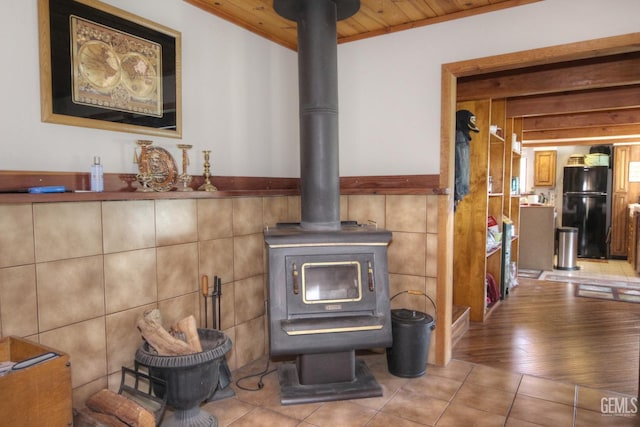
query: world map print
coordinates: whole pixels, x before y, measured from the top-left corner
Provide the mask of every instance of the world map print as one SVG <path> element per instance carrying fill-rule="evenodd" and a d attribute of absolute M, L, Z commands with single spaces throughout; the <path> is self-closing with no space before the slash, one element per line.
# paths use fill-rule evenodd
<path fill-rule="evenodd" d="M 157 117 L 162 117 L 162 45 L 71 15 L 72 70 L 73 103 Z"/>

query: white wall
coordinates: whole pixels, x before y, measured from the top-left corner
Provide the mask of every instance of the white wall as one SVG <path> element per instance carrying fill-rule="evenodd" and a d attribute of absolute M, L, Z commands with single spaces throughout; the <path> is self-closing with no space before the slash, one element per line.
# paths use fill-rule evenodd
<path fill-rule="evenodd" d="M 527 5 L 340 45 L 339 52 L 339 65 L 341 142 L 341 170 L 344 175 L 367 175 L 439 173 L 440 114 L 441 100 L 441 64 L 635 32 L 639 31 L 640 0 L 547 0 Z"/>
<path fill-rule="evenodd" d="M 182 63 L 183 139 L 164 138 L 44 123 L 40 122 L 40 108 L 37 9 L 37 0 L 4 2 L 0 22 L 5 58 L 0 69 L 0 91 L 6 101 L 0 104 L 1 123 L 3 130 L 0 146 L 0 170 L 87 171 L 95 154 L 101 155 L 105 172 L 136 172 L 137 166 L 132 163 L 135 139 L 150 139 L 169 150 L 180 164 L 181 156 L 176 144 L 180 142 L 195 145 L 190 154 L 191 164 L 189 172 L 201 174 L 203 169 L 202 149 L 211 149 L 212 173 L 216 175 L 255 176 L 298 176 L 297 158 L 298 154 L 297 95 L 297 60 L 295 52 L 277 45 L 179 0 L 107 0 L 109 4 L 182 32 Z"/>
<path fill-rule="evenodd" d="M 342 175 L 439 174 L 441 64 L 518 51 L 634 32 L 638 31 L 639 0 L 546 0 L 528 5 L 345 44 L 339 45 L 340 158 Z M 190 172 L 202 173 L 201 149 L 212 149 L 213 174 L 243 176 L 298 176 L 297 63 L 296 54 L 179 0 L 106 0 L 110 4 L 182 32 L 183 74 L 183 142 L 193 144 Z M 105 172 L 136 172 L 132 162 L 134 142 L 140 135 L 40 123 L 37 15 L 36 0 L 4 2 L 0 22 L 5 58 L 0 69 L 0 90 L 5 100 L 0 106 L 0 123 L 4 131 L 0 141 L 0 170 L 86 171 L 94 154 L 102 155 Z M 179 157 L 175 139 L 152 137 L 154 141 Z"/>

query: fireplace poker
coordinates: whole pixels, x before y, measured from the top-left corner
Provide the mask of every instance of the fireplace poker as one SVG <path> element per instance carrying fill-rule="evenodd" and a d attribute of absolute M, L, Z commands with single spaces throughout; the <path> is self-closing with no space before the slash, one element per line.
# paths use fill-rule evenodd
<path fill-rule="evenodd" d="M 213 280 L 213 285 L 211 294 L 212 302 L 212 328 L 215 329 L 219 329 L 219 326 L 217 325 L 216 316 L 216 304 L 217 288 L 218 276 L 216 275 Z"/>
<path fill-rule="evenodd" d="M 222 282 L 221 278 L 216 275 L 213 280 L 214 280 L 213 287 L 211 295 L 212 301 L 212 327 L 215 329 L 221 329 L 221 304 L 222 286 Z M 215 315 L 217 310 L 217 316 Z"/>
<path fill-rule="evenodd" d="M 222 284 L 221 277 L 217 277 L 216 288 L 217 297 L 218 309 L 218 321 L 217 325 L 219 330 L 221 330 L 221 304 L 222 288 Z"/>
<path fill-rule="evenodd" d="M 204 314 L 205 322 L 205 328 L 209 327 L 208 326 L 208 276 L 203 274 L 201 287 L 202 289 L 202 294 L 204 298 L 204 302 L 205 316 Z"/>

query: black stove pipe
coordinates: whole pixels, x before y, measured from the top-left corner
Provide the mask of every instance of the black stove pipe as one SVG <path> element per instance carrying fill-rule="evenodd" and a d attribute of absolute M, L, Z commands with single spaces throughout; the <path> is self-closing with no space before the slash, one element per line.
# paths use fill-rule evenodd
<path fill-rule="evenodd" d="M 360 0 L 274 0 L 274 9 L 283 17 L 296 21 L 298 25 L 298 41 L 300 149 L 301 199 L 301 228 L 309 230 L 340 230 L 340 206 L 338 102 L 337 67 L 337 21 L 351 16 L 359 10 Z"/>

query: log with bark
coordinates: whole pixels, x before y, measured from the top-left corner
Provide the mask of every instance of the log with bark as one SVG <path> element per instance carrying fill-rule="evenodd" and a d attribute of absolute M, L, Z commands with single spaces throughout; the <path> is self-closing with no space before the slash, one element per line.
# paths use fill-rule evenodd
<path fill-rule="evenodd" d="M 86 406 L 93 411 L 114 416 L 126 424 L 133 427 L 155 427 L 155 418 L 153 414 L 137 403 L 108 389 L 104 389 L 90 396 L 86 402 Z"/>
<path fill-rule="evenodd" d="M 128 425 L 112 415 L 96 412 L 88 408 L 83 408 L 79 410 L 74 410 L 74 418 L 73 423 L 74 427 L 128 427 Z"/>

